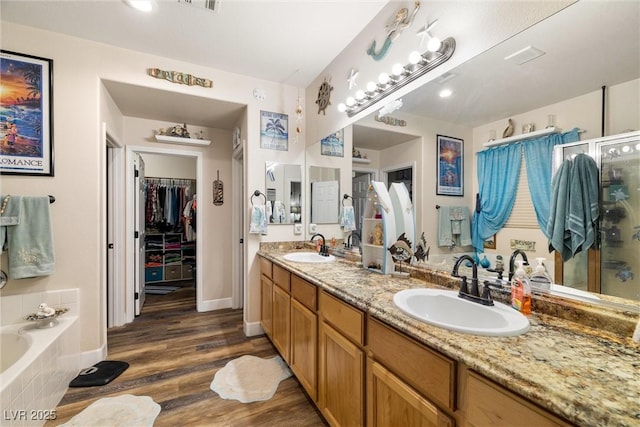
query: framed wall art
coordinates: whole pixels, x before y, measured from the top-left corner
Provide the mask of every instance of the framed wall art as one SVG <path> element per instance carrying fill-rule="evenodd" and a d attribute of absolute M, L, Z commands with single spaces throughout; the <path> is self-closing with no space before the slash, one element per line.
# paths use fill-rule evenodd
<path fill-rule="evenodd" d="M 0 54 L 0 174 L 12 174 L 42 176 L 53 176 L 53 151 L 52 112 L 53 101 L 52 97 L 53 61 L 49 59 L 2 50 Z"/>
<path fill-rule="evenodd" d="M 261 111 L 260 124 L 260 148 L 267 149 L 286 151 L 288 150 L 288 115 L 265 111 Z"/>
<path fill-rule="evenodd" d="M 321 140 L 321 155 L 330 156 L 340 157 L 344 157 L 344 133 L 342 129 L 322 139 Z"/>
<path fill-rule="evenodd" d="M 464 168 L 463 157 L 463 140 L 456 138 L 441 135 L 437 135 L 437 184 L 436 195 L 463 196 L 463 185 L 464 181 L 463 172 Z"/>

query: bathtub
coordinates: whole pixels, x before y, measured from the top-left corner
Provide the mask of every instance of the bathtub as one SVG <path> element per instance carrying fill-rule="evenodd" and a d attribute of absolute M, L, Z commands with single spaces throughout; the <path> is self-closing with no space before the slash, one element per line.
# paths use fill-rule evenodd
<path fill-rule="evenodd" d="M 48 420 L 55 419 L 55 409 L 68 387 L 68 383 L 79 373 L 79 324 L 76 316 L 68 316 L 64 314 L 58 318 L 58 323 L 51 328 L 37 329 L 32 321 L 0 327 L 1 356 L 0 385 L 0 426 L 35 426 L 42 425 Z"/>

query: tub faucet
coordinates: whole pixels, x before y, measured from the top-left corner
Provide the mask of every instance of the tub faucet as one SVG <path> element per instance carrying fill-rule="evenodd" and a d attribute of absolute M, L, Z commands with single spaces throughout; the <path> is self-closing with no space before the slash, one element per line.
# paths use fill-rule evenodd
<path fill-rule="evenodd" d="M 313 242 L 316 237 L 320 237 L 322 240 L 321 246 L 320 247 L 319 254 L 323 256 L 329 256 L 328 249 L 326 245 L 326 241 L 323 235 L 319 233 L 316 233 L 311 237 L 310 241 Z"/>
<path fill-rule="evenodd" d="M 522 255 L 521 256 L 523 260 L 523 265 L 529 265 L 529 263 L 525 252 L 519 249 L 517 249 L 512 253 L 510 257 L 509 266 L 508 280 L 510 283 L 512 279 L 515 271 L 515 260 L 518 255 Z"/>

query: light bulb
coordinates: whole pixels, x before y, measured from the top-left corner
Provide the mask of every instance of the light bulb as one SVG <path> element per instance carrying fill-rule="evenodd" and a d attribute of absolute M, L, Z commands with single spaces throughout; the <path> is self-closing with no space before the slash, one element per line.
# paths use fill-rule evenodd
<path fill-rule="evenodd" d="M 440 48 L 442 44 L 439 38 L 435 37 L 431 37 L 427 44 L 427 50 L 431 52 L 437 52 Z"/>
<path fill-rule="evenodd" d="M 149 12 L 153 9 L 153 5 L 151 0 L 125 0 L 125 3 L 131 7 L 137 10 L 144 12 Z"/>
<path fill-rule="evenodd" d="M 355 97 L 357 100 L 361 100 L 365 98 L 365 92 L 363 90 L 360 90 L 356 91 Z"/>
<path fill-rule="evenodd" d="M 405 70 L 403 65 L 399 63 L 397 63 L 392 66 L 392 74 L 395 76 L 401 76 L 404 72 Z"/>
<path fill-rule="evenodd" d="M 355 103 L 355 99 L 352 97 L 348 97 L 346 100 L 346 105 L 350 107 L 354 105 Z"/>
<path fill-rule="evenodd" d="M 339 103 L 337 107 L 338 111 L 341 112 L 345 112 L 347 108 L 345 104 L 343 103 Z"/>
<path fill-rule="evenodd" d="M 623 146 L 622 151 L 622 152 L 626 153 L 630 152 L 631 148 L 632 147 L 627 146 Z"/>
<path fill-rule="evenodd" d="M 382 73 L 380 73 L 378 77 L 378 80 L 380 84 L 385 85 L 389 82 L 390 78 L 388 74 L 384 72 Z"/>
<path fill-rule="evenodd" d="M 409 58 L 408 59 L 410 64 L 414 65 L 419 63 L 420 62 L 422 58 L 421 54 L 417 51 L 414 51 L 409 54 Z"/>
<path fill-rule="evenodd" d="M 366 88 L 368 92 L 375 92 L 377 88 L 377 85 L 372 81 L 371 81 L 367 83 Z"/>

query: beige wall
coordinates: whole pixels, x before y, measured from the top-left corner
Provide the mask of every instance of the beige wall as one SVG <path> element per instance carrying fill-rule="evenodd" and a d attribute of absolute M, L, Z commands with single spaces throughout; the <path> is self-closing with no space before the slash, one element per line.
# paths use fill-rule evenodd
<path fill-rule="evenodd" d="M 0 292 L 0 296 L 55 289 L 80 288 L 81 350 L 85 352 L 102 351 L 106 344 L 106 283 L 104 265 L 106 247 L 105 153 L 101 122 L 106 122 L 108 131 L 122 144 L 143 145 L 153 129 L 166 127 L 167 123 L 149 123 L 124 117 L 100 83 L 102 79 L 233 102 L 247 105 L 247 115 L 241 121 L 244 156 L 245 194 L 241 195 L 247 206 L 250 194 L 254 189 L 264 190 L 264 164 L 266 160 L 303 163 L 304 159 L 304 143 L 290 144 L 288 153 L 259 149 L 260 110 L 275 111 L 295 117 L 297 88 L 229 73 L 169 59 L 127 50 L 10 23 L 2 22 L 0 35 L 5 49 L 53 59 L 55 177 L 1 176 L 2 192 L 29 195 L 53 194 L 57 199 L 52 208 L 56 257 L 56 272 L 48 277 L 10 281 Z M 221 247 L 208 249 L 211 253 L 203 254 L 208 264 L 204 295 L 208 299 L 231 298 L 230 252 L 222 253 L 230 240 L 229 227 L 220 227 L 217 223 L 223 217 L 230 224 L 231 203 L 216 210 L 211 203 L 212 194 L 206 194 L 209 215 L 203 219 L 211 231 L 223 229 L 223 244 L 211 242 Z M 230 132 L 224 130 L 218 140 L 229 141 L 228 145 L 212 145 L 204 155 L 204 188 L 209 190 L 218 168 L 225 183 L 226 194 L 230 196 L 233 188 L 230 170 L 231 155 Z M 248 287 L 245 320 L 249 324 L 259 320 L 259 270 L 255 258 L 261 237 L 250 235 L 245 240 L 245 278 Z M 146 76 L 146 69 L 152 67 L 182 71 L 214 80 L 214 89 L 177 85 Z M 292 240 L 293 228 L 281 228 L 268 236 L 280 240 Z M 267 100 L 257 101 L 251 96 L 254 88 L 265 89 Z"/>

